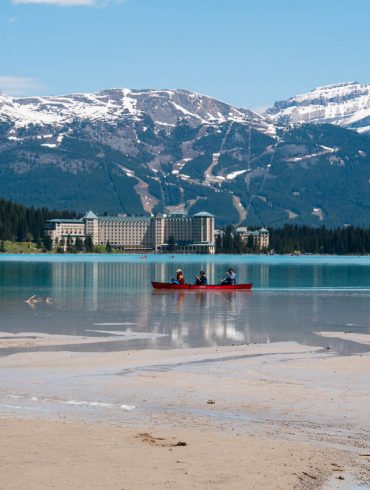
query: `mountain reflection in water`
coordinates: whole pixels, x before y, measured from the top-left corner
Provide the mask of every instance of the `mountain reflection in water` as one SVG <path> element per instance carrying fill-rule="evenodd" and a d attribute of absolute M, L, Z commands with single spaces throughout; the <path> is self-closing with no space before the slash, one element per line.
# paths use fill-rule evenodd
<path fill-rule="evenodd" d="M 0 294 L 1 330 L 7 332 L 46 332 L 54 334 L 87 335 L 105 335 L 87 332 L 91 329 L 161 333 L 164 337 L 122 341 L 111 343 L 74 346 L 69 350 L 112 350 L 138 348 L 175 348 L 283 341 L 289 340 L 314 345 L 328 346 L 342 353 L 363 352 L 366 346 L 336 339 L 327 339 L 312 335 L 314 331 L 333 330 L 369 333 L 370 258 L 343 258 L 336 260 L 325 258 L 247 257 L 220 256 L 214 257 L 184 256 L 175 258 L 154 256 L 142 261 L 136 256 L 86 257 L 56 257 L 52 260 L 49 255 L 45 262 L 40 259 L 33 261 L 0 261 Z M 169 281 L 180 264 L 188 282 L 193 282 L 195 274 L 204 268 L 210 283 L 217 282 L 231 265 L 236 268 L 239 282 L 254 282 L 253 291 L 218 292 L 210 291 L 152 291 L 150 280 Z M 32 308 L 23 301 L 33 294 L 56 298 L 53 304 L 37 304 Z M 48 347 L 55 350 L 63 347 Z"/>

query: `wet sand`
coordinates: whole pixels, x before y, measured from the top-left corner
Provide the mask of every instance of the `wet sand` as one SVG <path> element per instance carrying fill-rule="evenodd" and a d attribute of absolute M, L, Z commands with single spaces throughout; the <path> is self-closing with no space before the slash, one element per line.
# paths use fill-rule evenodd
<path fill-rule="evenodd" d="M 138 339 L 154 339 L 165 335 L 148 332 L 135 332 L 127 331 L 113 332 L 104 332 L 106 336 L 101 336 L 85 335 L 87 336 L 48 334 L 37 332 L 12 333 L 6 332 L 0 332 L 0 349 L 12 348 L 13 349 L 30 349 L 38 347 L 80 345 L 124 341 Z M 104 333 L 100 330 L 88 330 L 89 333 Z"/>
<path fill-rule="evenodd" d="M 88 353 L 72 352 L 27 352 L 0 357 L 0 438 L 0 488 L 118 488 L 131 489 L 160 488 L 295 489 L 323 488 L 330 479 L 339 485 L 350 481 L 370 482 L 370 444 L 370 355 L 340 357 L 314 347 L 286 342 L 164 351 L 156 350 Z M 14 464 L 25 470 L 14 472 Z M 175 446 L 180 441 L 186 442 L 187 446 Z"/>

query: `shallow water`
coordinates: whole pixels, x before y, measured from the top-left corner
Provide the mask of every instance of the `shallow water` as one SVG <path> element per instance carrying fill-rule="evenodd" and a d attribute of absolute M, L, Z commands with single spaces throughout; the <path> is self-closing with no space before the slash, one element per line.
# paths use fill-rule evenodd
<path fill-rule="evenodd" d="M 105 335 L 91 330 L 147 332 L 165 334 L 161 337 L 143 338 L 110 343 L 73 346 L 68 350 L 87 350 L 91 351 L 142 348 L 173 348 L 291 340 L 307 344 L 330 347 L 344 355 L 369 350 L 367 346 L 341 340 L 320 338 L 311 333 L 318 330 L 370 333 L 370 257 L 330 257 L 306 256 L 302 257 L 228 256 L 148 256 L 144 258 L 132 255 L 76 255 L 70 256 L 2 255 L 0 259 L 0 330 L 4 332 L 41 332 L 90 336 Z M 210 282 L 217 282 L 229 265 L 236 268 L 239 282 L 253 282 L 254 286 L 252 292 L 152 291 L 150 280 L 169 281 L 178 266 L 182 267 L 186 278 L 190 283 L 201 268 L 206 270 Z M 56 298 L 53 304 L 38 303 L 32 307 L 23 301 L 34 294 Z M 42 347 L 34 350 L 60 350 L 64 347 Z M 11 352 L 7 348 L 2 354 Z"/>

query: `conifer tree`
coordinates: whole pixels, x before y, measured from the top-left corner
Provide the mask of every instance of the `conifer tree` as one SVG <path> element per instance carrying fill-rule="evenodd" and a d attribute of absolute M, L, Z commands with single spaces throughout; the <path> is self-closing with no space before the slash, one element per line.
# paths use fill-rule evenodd
<path fill-rule="evenodd" d="M 174 252 L 176 249 L 176 243 L 175 239 L 173 235 L 170 235 L 168 239 L 168 251 L 170 252 Z"/>
<path fill-rule="evenodd" d="M 226 228 L 223 238 L 223 244 L 222 248 L 224 253 L 233 253 L 233 229 L 232 225 L 228 225 Z"/>
<path fill-rule="evenodd" d="M 93 251 L 93 243 L 92 239 L 90 235 L 88 235 L 85 240 L 85 244 L 84 242 L 85 247 L 85 251 L 89 253 L 92 253 Z"/>
<path fill-rule="evenodd" d="M 69 236 L 68 234 L 66 243 L 67 247 L 67 251 L 68 253 L 72 253 L 74 252 L 74 248 L 72 239 L 70 235 Z"/>
<path fill-rule="evenodd" d="M 222 238 L 220 234 L 218 234 L 216 238 L 215 245 L 216 254 L 222 253 L 223 251 L 222 242 Z"/>
<path fill-rule="evenodd" d="M 76 252 L 80 252 L 83 251 L 84 245 L 82 239 L 80 237 L 76 237 L 75 244 L 75 248 Z"/>
<path fill-rule="evenodd" d="M 46 250 L 51 251 L 52 249 L 52 240 L 50 236 L 49 235 L 45 235 L 43 238 L 43 244 Z"/>

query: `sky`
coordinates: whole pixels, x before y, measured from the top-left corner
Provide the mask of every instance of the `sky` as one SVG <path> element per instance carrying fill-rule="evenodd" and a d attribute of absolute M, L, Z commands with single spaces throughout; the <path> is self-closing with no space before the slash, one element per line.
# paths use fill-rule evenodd
<path fill-rule="evenodd" d="M 310 90 L 321 85 L 355 80 L 361 83 L 370 83 L 370 0 L 13 0 L 0 0 L 0 91 L 10 95 L 56 95 L 77 92 L 94 92 L 112 87 L 143 88 L 182 88 L 209 95 L 237 106 L 261 111 L 275 102 Z"/>

